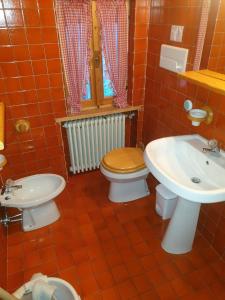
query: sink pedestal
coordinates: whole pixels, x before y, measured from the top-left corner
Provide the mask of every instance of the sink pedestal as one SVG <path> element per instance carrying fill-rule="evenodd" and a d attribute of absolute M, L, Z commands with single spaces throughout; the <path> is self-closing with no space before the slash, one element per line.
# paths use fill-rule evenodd
<path fill-rule="evenodd" d="M 169 253 L 176 254 L 181 254 L 186 253 L 192 250 L 192 246 L 195 235 L 199 214 L 201 203 L 193 202 L 189 200 L 179 197 L 176 208 L 168 226 L 161 245 L 164 250 Z"/>

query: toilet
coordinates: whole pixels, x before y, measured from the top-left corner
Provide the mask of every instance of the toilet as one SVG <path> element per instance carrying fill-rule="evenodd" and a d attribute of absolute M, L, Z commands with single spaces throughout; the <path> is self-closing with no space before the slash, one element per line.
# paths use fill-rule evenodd
<path fill-rule="evenodd" d="M 110 181 L 110 185 L 108 197 L 112 202 L 116 202 L 121 203 L 135 200 L 146 196 L 150 194 L 146 180 L 149 173 L 148 169 L 145 165 L 143 158 L 143 151 L 139 148 L 126 147 L 122 148 L 115 149 L 105 155 L 102 160 L 100 165 L 100 169 L 103 175 Z"/>
<path fill-rule="evenodd" d="M 12 207 L 17 208 L 22 211 L 22 226 L 24 231 L 28 231 L 40 228 L 50 224 L 54 222 L 59 219 L 60 213 L 54 199 L 56 197 L 64 190 L 65 186 L 65 181 L 63 177 L 55 174 L 39 174 L 31 176 L 25 177 L 14 181 L 12 180 L 7 180 L 10 181 L 9 190 L 0 195 L 0 205 L 7 207 Z M 1 193 L 3 192 L 1 189 Z"/>
<path fill-rule="evenodd" d="M 82 300 L 78 294 L 71 284 L 64 280 L 60 278 L 54 277 L 49 277 L 41 273 L 37 273 L 32 276 L 31 280 L 27 282 L 14 292 L 13 294 L 16 298 L 24 300 L 41 299 L 67 300 Z"/>

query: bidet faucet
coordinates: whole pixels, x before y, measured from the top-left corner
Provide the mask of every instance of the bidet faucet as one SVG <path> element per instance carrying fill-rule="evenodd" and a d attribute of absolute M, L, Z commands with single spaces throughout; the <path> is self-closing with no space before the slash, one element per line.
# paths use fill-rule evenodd
<path fill-rule="evenodd" d="M 209 140 L 208 143 L 209 148 L 207 148 L 203 147 L 202 150 L 204 153 L 209 152 L 218 153 L 220 152 L 220 148 L 218 144 L 218 141 L 215 139 L 211 139 L 213 140 Z"/>
<path fill-rule="evenodd" d="M 1 195 L 7 194 L 12 192 L 14 190 L 21 189 L 22 187 L 22 185 L 14 185 L 14 181 L 11 179 L 7 179 L 5 184 L 2 187 L 1 191 Z"/>

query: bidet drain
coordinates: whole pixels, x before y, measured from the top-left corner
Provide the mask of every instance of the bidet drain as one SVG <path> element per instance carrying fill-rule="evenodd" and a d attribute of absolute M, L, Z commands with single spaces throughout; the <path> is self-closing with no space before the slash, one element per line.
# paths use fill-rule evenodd
<path fill-rule="evenodd" d="M 192 182 L 197 184 L 201 182 L 201 180 L 197 177 L 192 177 L 191 180 Z"/>

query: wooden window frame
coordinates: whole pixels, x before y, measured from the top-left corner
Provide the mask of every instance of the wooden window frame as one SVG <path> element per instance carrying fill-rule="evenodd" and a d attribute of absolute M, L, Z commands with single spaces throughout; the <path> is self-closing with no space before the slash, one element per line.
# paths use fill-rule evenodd
<path fill-rule="evenodd" d="M 92 16 L 92 27 L 93 35 L 90 44 L 91 53 L 90 68 L 90 79 L 91 95 L 91 99 L 86 100 L 82 99 L 81 102 L 81 106 L 82 110 L 93 108 L 98 108 L 106 106 L 112 106 L 113 101 L 113 97 L 104 97 L 103 73 L 102 58 L 101 44 L 100 27 L 99 22 L 97 17 L 96 6 L 96 1 L 92 0 L 91 4 Z M 127 4 L 128 14 L 130 9 L 129 0 L 127 0 Z"/>

